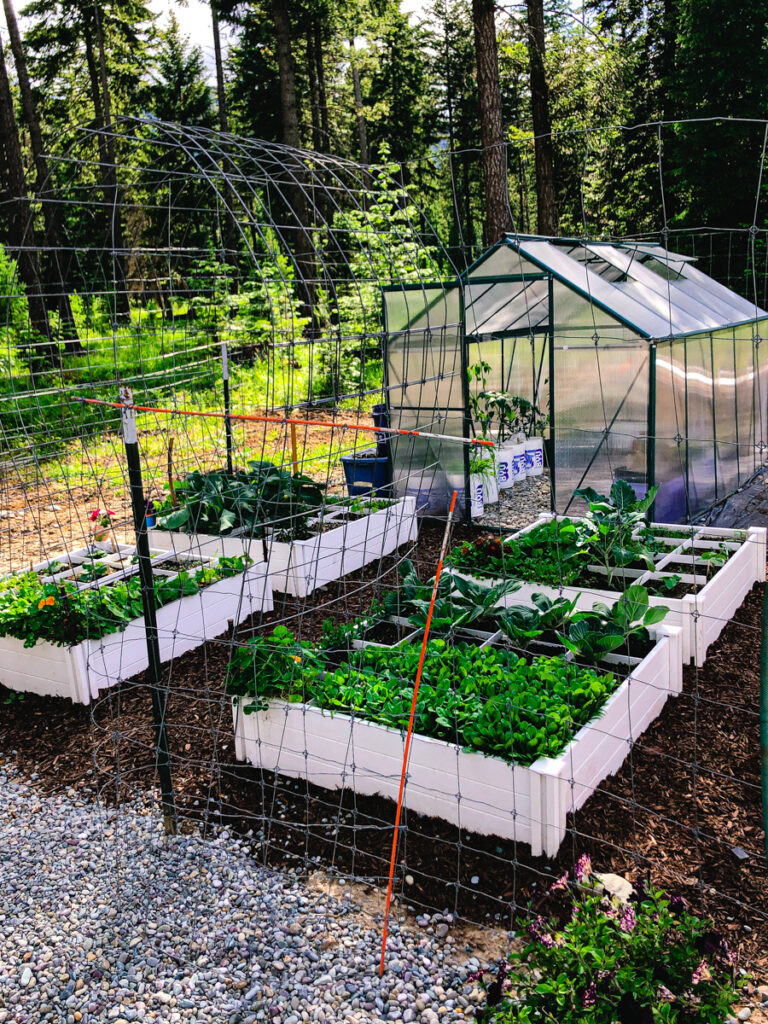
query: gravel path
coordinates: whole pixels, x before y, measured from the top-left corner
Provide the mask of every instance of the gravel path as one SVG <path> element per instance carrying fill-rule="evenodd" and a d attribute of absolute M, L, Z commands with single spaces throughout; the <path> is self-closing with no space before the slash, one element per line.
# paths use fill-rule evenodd
<path fill-rule="evenodd" d="M 378 979 L 381 924 L 362 915 L 353 900 L 316 891 L 289 872 L 279 874 L 257 866 L 239 841 L 223 833 L 213 842 L 191 834 L 166 840 L 156 811 L 139 804 L 110 811 L 69 791 L 66 796 L 46 797 L 18 777 L 11 765 L 0 766 L 0 1024 L 155 1021 L 230 1024 L 368 1021 L 454 1022 L 468 1019 L 481 997 L 477 989 L 462 983 L 478 967 L 438 914 L 425 929 L 400 927 L 394 914 L 388 947 L 388 970 Z"/>

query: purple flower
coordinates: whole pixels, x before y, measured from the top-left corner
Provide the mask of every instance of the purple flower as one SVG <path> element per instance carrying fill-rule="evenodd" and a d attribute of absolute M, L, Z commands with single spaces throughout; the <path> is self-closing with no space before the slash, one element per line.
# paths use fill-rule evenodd
<path fill-rule="evenodd" d="M 636 918 L 634 908 L 631 904 L 627 904 L 622 911 L 618 920 L 619 929 L 623 932 L 627 933 L 631 933 L 634 929 L 636 925 Z"/>
<path fill-rule="evenodd" d="M 546 923 L 545 919 L 540 916 L 530 923 L 527 930 L 531 937 L 538 940 L 547 949 L 554 947 L 554 941 L 551 935 L 543 929 Z"/>
<path fill-rule="evenodd" d="M 592 872 L 592 867 L 590 857 L 586 854 L 582 854 L 577 863 L 575 870 L 575 877 L 580 883 L 590 876 Z"/>
<path fill-rule="evenodd" d="M 595 1006 L 597 995 L 596 983 L 592 981 L 582 994 L 581 1004 L 583 1009 L 586 1009 Z"/>
<path fill-rule="evenodd" d="M 657 993 L 657 998 L 663 1002 L 676 1002 L 676 997 L 672 991 L 663 984 L 659 986 Z"/>
<path fill-rule="evenodd" d="M 708 965 L 705 959 L 702 959 L 697 966 L 692 975 L 692 985 L 695 986 L 704 981 L 711 980 L 712 976 Z"/>
<path fill-rule="evenodd" d="M 687 903 L 685 899 L 678 895 L 670 897 L 669 904 L 669 911 L 675 916 L 679 916 L 687 907 Z"/>

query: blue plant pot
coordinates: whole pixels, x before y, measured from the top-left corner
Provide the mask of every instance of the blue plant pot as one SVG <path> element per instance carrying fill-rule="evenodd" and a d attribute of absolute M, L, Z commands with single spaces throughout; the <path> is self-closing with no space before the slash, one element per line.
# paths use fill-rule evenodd
<path fill-rule="evenodd" d="M 380 456 L 371 450 L 341 457 L 346 480 L 347 489 L 350 496 L 373 495 L 380 495 L 385 492 L 390 482 L 389 477 L 388 458 Z"/>

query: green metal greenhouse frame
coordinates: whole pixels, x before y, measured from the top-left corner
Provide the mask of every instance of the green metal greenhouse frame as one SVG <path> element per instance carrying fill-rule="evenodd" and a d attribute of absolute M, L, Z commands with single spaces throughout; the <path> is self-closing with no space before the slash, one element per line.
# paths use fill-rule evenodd
<path fill-rule="evenodd" d="M 491 365 L 488 387 L 526 396 L 550 415 L 548 450 L 554 509 L 568 511 L 575 488 L 590 485 L 604 492 L 616 478 L 628 479 L 639 492 L 658 484 L 655 519 L 671 522 L 695 517 L 745 483 L 765 462 L 768 397 L 760 356 L 765 311 L 696 269 L 695 260 L 651 242 L 604 242 L 506 235 L 463 274 L 450 282 L 407 284 L 383 288 L 385 385 L 392 427 L 436 430 L 459 438 L 473 435 L 468 368 L 481 359 Z M 402 439 L 393 446 L 393 473 L 397 493 L 417 493 L 425 511 L 442 509 L 454 487 L 464 496 L 468 481 L 467 445 Z"/>

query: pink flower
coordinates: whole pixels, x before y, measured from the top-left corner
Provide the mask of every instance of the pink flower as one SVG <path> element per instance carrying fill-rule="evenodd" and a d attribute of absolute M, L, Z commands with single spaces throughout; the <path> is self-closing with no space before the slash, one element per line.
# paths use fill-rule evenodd
<path fill-rule="evenodd" d="M 592 872 L 592 867 L 590 857 L 584 853 L 578 860 L 575 870 L 575 877 L 580 883 L 590 876 Z"/>
<path fill-rule="evenodd" d="M 551 893 L 567 890 L 568 877 L 569 877 L 567 870 L 563 875 L 554 882 L 550 889 Z"/>
<path fill-rule="evenodd" d="M 673 1002 L 677 999 L 673 992 L 664 985 L 662 983 L 657 990 L 657 997 L 660 1001 L 667 1002 Z"/>
<path fill-rule="evenodd" d="M 706 960 L 702 959 L 694 971 L 692 977 L 692 985 L 696 985 L 704 981 L 711 980 L 712 976 Z"/>
<path fill-rule="evenodd" d="M 586 1009 L 595 1006 L 597 993 L 595 981 L 592 981 L 582 994 L 581 1004 L 583 1009 Z"/>

